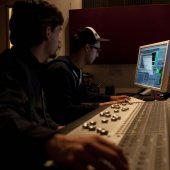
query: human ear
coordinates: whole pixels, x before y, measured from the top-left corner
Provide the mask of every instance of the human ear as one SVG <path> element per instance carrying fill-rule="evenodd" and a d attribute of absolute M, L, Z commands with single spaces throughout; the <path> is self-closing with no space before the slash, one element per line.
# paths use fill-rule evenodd
<path fill-rule="evenodd" d="M 90 50 L 90 45 L 89 44 L 85 44 L 85 46 L 84 47 L 87 52 Z"/>
<path fill-rule="evenodd" d="M 51 35 L 51 27 L 47 26 L 45 33 L 45 39 L 48 40 Z"/>

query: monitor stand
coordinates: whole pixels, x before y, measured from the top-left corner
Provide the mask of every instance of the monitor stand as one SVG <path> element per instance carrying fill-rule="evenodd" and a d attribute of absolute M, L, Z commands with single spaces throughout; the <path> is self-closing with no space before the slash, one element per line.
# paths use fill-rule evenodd
<path fill-rule="evenodd" d="M 146 89 L 138 94 L 141 96 L 139 98 L 145 101 L 161 100 L 167 100 L 165 99 L 169 98 L 169 93 L 165 92 L 165 93 L 160 92 L 150 89 Z"/>
<path fill-rule="evenodd" d="M 143 96 L 147 95 L 151 95 L 152 91 L 151 89 L 144 89 L 141 93 L 140 91 L 140 95 L 144 95 Z"/>

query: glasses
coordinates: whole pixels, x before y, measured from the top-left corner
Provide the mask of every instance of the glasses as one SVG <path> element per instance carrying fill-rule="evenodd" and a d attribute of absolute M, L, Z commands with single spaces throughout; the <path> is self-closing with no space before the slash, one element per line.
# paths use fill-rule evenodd
<path fill-rule="evenodd" d="M 91 47 L 96 49 L 99 54 L 101 51 L 102 50 L 98 47 L 91 45 Z"/>

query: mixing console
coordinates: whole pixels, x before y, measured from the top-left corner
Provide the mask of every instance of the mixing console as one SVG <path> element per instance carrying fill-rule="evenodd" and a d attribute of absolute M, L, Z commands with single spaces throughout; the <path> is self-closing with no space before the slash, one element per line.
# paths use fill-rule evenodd
<path fill-rule="evenodd" d="M 70 130 L 66 132 L 67 135 L 78 134 L 98 134 L 111 141 L 122 146 L 129 160 L 131 170 L 170 170 L 169 161 L 169 123 L 170 117 L 169 119 L 168 113 L 170 110 L 170 105 L 169 101 L 158 101 L 146 102 L 133 98 L 129 101 L 124 103 L 115 104 L 108 107 L 94 114 L 89 115 L 79 121 L 79 125 L 75 123 L 71 131 Z M 68 128 L 65 129 L 70 129 L 69 125 Z"/>

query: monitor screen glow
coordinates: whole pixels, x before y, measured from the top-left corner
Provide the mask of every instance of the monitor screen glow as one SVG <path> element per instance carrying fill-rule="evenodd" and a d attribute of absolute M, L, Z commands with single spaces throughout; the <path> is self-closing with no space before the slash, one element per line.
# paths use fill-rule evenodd
<path fill-rule="evenodd" d="M 167 92 L 168 88 L 169 77 L 170 69 L 170 40 L 166 41 L 150 44 L 142 46 L 139 47 L 138 59 L 136 69 L 135 81 L 135 85 L 145 88 L 151 89 L 157 91 L 163 92 Z"/>

